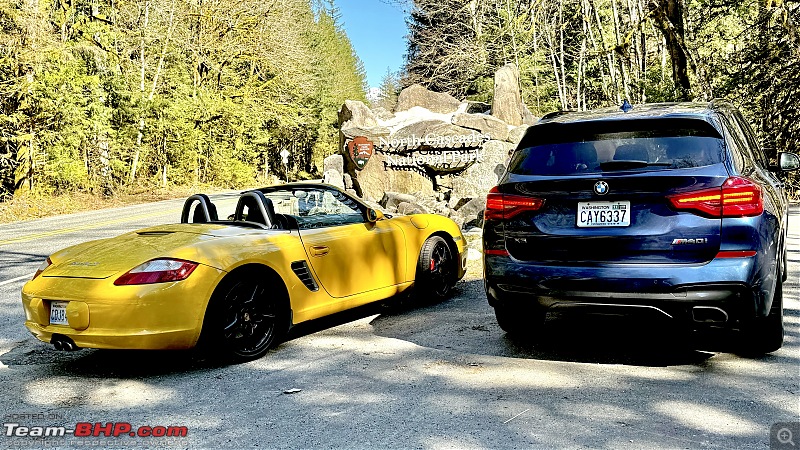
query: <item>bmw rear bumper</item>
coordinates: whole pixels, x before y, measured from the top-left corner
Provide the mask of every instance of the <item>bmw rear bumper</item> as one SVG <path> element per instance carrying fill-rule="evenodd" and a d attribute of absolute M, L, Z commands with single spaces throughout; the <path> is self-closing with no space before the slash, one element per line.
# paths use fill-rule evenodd
<path fill-rule="evenodd" d="M 741 324 L 766 314 L 769 308 L 765 303 L 765 280 L 760 274 L 772 272 L 759 266 L 759 258 L 717 258 L 706 264 L 688 265 L 661 264 L 584 266 L 560 265 L 538 265 L 521 262 L 507 256 L 485 255 L 484 266 L 487 297 L 492 306 L 506 306 L 519 308 L 534 307 L 553 313 L 564 312 L 583 312 L 614 315 L 638 315 L 670 319 L 699 328 L 708 327 L 739 328 Z"/>

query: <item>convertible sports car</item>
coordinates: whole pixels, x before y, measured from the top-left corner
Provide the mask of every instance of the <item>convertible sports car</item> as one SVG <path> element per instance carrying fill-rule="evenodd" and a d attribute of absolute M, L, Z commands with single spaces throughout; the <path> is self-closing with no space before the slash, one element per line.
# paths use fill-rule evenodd
<path fill-rule="evenodd" d="M 181 223 L 147 228 L 110 239 L 97 240 L 70 247 L 51 255 L 23 288 L 22 301 L 26 316 L 25 326 L 39 339 L 65 351 L 84 347 L 114 349 L 184 349 L 202 345 L 241 361 L 261 357 L 292 325 L 390 297 L 414 286 L 419 295 L 444 297 L 465 272 L 466 246 L 458 225 L 445 217 L 425 214 L 389 217 L 332 186 L 313 183 L 295 183 L 244 192 L 240 197 L 234 214 L 226 220 L 218 220 L 216 207 L 202 194 L 191 196 L 184 205 Z"/>

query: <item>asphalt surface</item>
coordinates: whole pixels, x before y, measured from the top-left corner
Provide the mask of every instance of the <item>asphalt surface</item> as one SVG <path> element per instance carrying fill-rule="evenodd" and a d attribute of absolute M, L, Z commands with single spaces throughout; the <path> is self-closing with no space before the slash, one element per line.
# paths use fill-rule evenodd
<path fill-rule="evenodd" d="M 640 324 L 630 320 L 567 319 L 549 321 L 543 342 L 512 341 L 499 329 L 482 290 L 480 260 L 470 261 L 470 271 L 449 300 L 435 304 L 407 301 L 368 306 L 296 328 L 288 339 L 261 359 L 236 366 L 206 362 L 191 352 L 97 351 L 59 352 L 33 338 L 24 328 L 19 290 L 47 255 L 60 248 L 91 239 L 108 237 L 145 226 L 178 221 L 182 201 L 163 202 L 0 225 L 0 411 L 2 417 L 1 448 L 691 448 L 770 448 L 770 425 L 800 419 L 800 276 L 800 209 L 793 207 L 789 235 L 789 281 L 785 284 L 786 342 L 782 350 L 757 359 L 736 355 L 728 336 L 704 341 L 702 352 L 677 344 L 686 338 L 667 324 Z M 73 428 L 79 423 L 125 422 L 133 426 L 187 426 L 186 437 L 8 437 L 9 425 Z M 233 195 L 212 196 L 222 215 L 233 209 Z"/>

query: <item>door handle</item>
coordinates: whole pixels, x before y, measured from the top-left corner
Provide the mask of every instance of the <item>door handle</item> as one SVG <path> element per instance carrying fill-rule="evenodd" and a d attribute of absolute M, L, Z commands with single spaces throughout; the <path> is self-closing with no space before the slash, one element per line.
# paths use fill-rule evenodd
<path fill-rule="evenodd" d="M 330 249 L 326 246 L 312 246 L 311 245 L 310 250 L 311 255 L 317 257 L 324 256 L 328 254 Z"/>

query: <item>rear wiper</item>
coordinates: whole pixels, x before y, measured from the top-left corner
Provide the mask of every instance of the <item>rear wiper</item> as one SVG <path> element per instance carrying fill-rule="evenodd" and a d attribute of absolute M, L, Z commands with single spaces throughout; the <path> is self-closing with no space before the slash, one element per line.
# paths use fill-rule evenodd
<path fill-rule="evenodd" d="M 605 171 L 624 170 L 648 167 L 654 167 L 661 166 L 665 167 L 672 166 L 672 163 L 660 162 L 649 162 L 641 160 L 613 160 L 600 163 L 601 170 Z"/>

